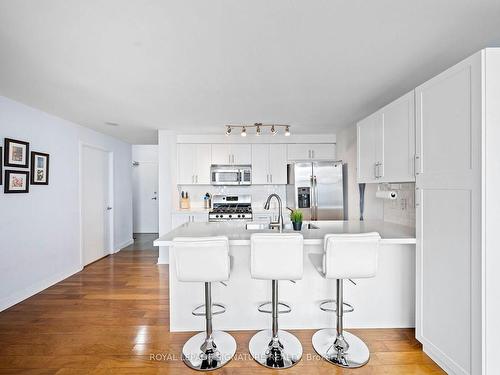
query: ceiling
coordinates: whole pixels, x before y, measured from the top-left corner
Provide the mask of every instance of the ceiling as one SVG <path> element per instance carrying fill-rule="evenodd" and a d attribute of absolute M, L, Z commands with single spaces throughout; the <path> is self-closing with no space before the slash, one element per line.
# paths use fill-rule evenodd
<path fill-rule="evenodd" d="M 0 94 L 71 121 L 137 144 L 156 142 L 156 129 L 168 129 L 183 133 L 223 133 L 225 123 L 291 123 L 293 133 L 331 133 L 360 119 L 470 54 L 486 46 L 500 46 L 500 0 L 302 0 L 175 0 L 106 0 L 0 0 Z M 119 123 L 110 127 L 106 122 Z"/>

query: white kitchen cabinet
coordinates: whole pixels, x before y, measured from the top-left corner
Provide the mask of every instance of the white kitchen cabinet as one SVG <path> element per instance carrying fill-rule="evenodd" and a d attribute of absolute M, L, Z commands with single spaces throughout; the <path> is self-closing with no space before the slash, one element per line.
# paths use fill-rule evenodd
<path fill-rule="evenodd" d="M 172 214 L 172 229 L 174 229 L 181 225 L 185 223 L 192 222 L 208 222 L 208 213 L 201 213 L 177 212 Z"/>
<path fill-rule="evenodd" d="M 287 159 L 286 144 L 252 144 L 252 184 L 287 184 Z"/>
<path fill-rule="evenodd" d="M 178 184 L 210 184 L 210 179 L 211 151 L 211 146 L 208 144 L 178 144 L 177 163 L 177 172 Z"/>
<path fill-rule="evenodd" d="M 212 158 L 211 160 L 212 164 L 240 164 L 251 164 L 251 144 L 212 144 Z"/>
<path fill-rule="evenodd" d="M 336 160 L 336 148 L 335 144 L 324 144 L 288 144 L 288 148 L 287 157 L 289 161 L 300 160 Z"/>
<path fill-rule="evenodd" d="M 416 337 L 423 345 L 423 350 L 450 374 L 482 374 L 491 375 L 500 373 L 498 334 L 500 330 L 500 300 L 498 290 L 500 284 L 498 240 L 498 230 L 500 222 L 500 146 L 500 128 L 498 124 L 500 117 L 500 49 L 494 48 L 479 52 L 416 88 L 416 228 L 417 246 L 416 269 Z"/>
<path fill-rule="evenodd" d="M 359 183 L 404 182 L 411 182 L 415 180 L 414 171 L 415 137 L 414 92 L 412 91 L 364 119 L 357 124 L 357 145 L 358 159 L 357 178 Z"/>

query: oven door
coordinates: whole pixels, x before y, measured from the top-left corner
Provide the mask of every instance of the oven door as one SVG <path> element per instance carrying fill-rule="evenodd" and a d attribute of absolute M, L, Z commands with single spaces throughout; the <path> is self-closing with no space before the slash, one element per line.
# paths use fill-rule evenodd
<path fill-rule="evenodd" d="M 236 169 L 229 169 L 212 168 L 211 173 L 211 185 L 239 185 L 241 180 L 241 174 L 240 170 Z"/>

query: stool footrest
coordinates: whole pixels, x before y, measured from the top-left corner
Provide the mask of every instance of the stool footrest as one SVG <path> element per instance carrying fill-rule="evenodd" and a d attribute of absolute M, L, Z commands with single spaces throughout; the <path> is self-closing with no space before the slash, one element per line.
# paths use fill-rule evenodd
<path fill-rule="evenodd" d="M 291 306 L 283 302 L 278 302 L 278 314 L 290 313 L 291 311 Z M 268 309 L 264 308 L 264 306 L 268 305 L 272 305 L 272 301 L 268 301 L 263 303 L 258 306 L 258 310 L 259 312 L 268 313 L 272 313 L 272 308 Z M 281 306 L 285 308 L 281 310 L 279 308 Z"/>
<path fill-rule="evenodd" d="M 216 307 L 220 309 L 216 310 L 212 309 L 212 315 L 218 315 L 226 312 L 226 306 L 222 304 L 218 303 L 212 303 L 212 307 Z M 198 306 L 192 311 L 192 315 L 197 316 L 204 316 L 206 315 L 205 310 L 205 304 L 203 304 Z"/>
<path fill-rule="evenodd" d="M 326 300 L 322 302 L 321 302 L 319 306 L 322 311 L 329 312 L 335 312 L 337 311 L 336 304 L 336 300 Z M 354 311 L 354 307 L 351 305 L 345 302 L 343 302 L 343 312 L 345 313 L 349 313 Z M 333 304 L 333 307 L 326 306 L 329 304 Z"/>

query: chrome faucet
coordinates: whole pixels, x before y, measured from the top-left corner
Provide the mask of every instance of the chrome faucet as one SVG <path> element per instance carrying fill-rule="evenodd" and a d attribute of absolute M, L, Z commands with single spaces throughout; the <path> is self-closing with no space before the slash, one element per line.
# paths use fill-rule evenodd
<path fill-rule="evenodd" d="M 265 211 L 270 209 L 270 202 L 273 197 L 277 199 L 279 207 L 278 221 L 276 222 L 271 221 L 270 226 L 270 228 L 279 228 L 280 232 L 284 229 L 284 221 L 282 211 L 282 201 L 278 194 L 272 193 L 274 194 L 269 195 L 265 204 L 264 207 Z"/>

